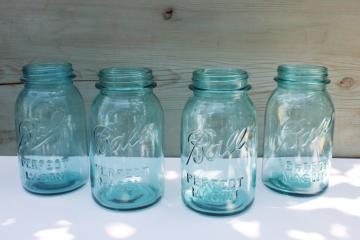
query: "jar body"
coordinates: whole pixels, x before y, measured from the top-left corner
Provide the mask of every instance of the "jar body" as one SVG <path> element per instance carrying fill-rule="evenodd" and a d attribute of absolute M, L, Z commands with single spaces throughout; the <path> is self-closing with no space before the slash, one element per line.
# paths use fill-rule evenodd
<path fill-rule="evenodd" d="M 163 173 L 164 169 L 163 162 L 163 112 L 160 103 L 150 88 L 132 92 L 118 91 L 103 91 L 97 96 L 92 105 L 89 117 L 90 150 L 91 172 L 91 185 L 93 198 L 101 205 L 108 208 L 121 210 L 141 208 L 152 204 L 161 198 L 163 191 Z"/>
<path fill-rule="evenodd" d="M 53 194 L 65 192 L 73 190 L 81 186 L 86 183 L 88 175 L 87 147 L 86 134 L 85 109 L 83 100 L 77 88 L 70 81 L 68 82 L 47 85 L 43 83 L 39 84 L 25 83 L 25 87 L 19 95 L 17 99 L 15 120 L 19 161 L 22 184 L 25 189 L 31 192 L 41 194 Z"/>
<path fill-rule="evenodd" d="M 238 92 L 206 93 L 206 91 L 195 92 L 195 96 L 189 99 L 183 111 L 182 118 L 181 141 L 182 185 L 182 197 L 185 204 L 192 209 L 206 214 L 219 215 L 227 215 L 241 211 L 251 204 L 254 198 L 256 175 L 257 141 L 256 111 L 246 91 Z"/>
<path fill-rule="evenodd" d="M 316 194 L 323 191 L 327 187 L 328 183 L 330 163 L 332 156 L 332 143 L 334 123 L 334 107 L 325 87 L 317 87 L 313 88 L 307 86 L 297 87 L 290 84 L 281 83 L 269 99 L 266 109 L 264 141 L 264 154 L 262 174 L 262 179 L 265 185 L 275 190 L 286 193 L 292 194 L 309 195 Z"/>

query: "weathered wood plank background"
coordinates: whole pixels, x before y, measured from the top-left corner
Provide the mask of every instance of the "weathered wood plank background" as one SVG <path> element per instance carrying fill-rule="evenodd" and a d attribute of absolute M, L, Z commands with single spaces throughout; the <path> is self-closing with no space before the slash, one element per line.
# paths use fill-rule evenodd
<path fill-rule="evenodd" d="M 181 110 L 187 98 L 191 93 L 187 87 L 193 69 L 202 67 L 219 66 L 234 66 L 241 67 L 249 71 L 253 88 L 250 93 L 257 107 L 259 122 L 259 147 L 261 152 L 264 113 L 266 101 L 275 84 L 272 79 L 278 64 L 306 62 L 325 65 L 329 68 L 332 82 L 329 88 L 336 107 L 335 156 L 360 156 L 360 0 L 299 0 L 295 1 L 283 0 L 224 0 L 220 1 L 198 0 L 144 0 L 140 1 L 126 0 L 62 0 L 20 0 L 14 1 L 0 0 L 0 155 L 15 155 L 15 137 L 13 120 L 15 99 L 22 86 L 19 80 L 21 66 L 27 63 L 63 60 L 72 62 L 77 72 L 77 85 L 86 100 L 87 108 L 97 92 L 94 86 L 98 69 L 108 66 L 145 66 L 153 69 L 158 83 L 156 91 L 166 112 L 166 154 L 171 157 L 179 154 L 179 131 Z"/>

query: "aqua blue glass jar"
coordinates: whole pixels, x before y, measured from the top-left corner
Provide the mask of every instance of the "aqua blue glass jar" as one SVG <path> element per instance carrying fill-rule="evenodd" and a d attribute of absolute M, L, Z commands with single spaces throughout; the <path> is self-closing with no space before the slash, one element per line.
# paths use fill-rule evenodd
<path fill-rule="evenodd" d="M 334 107 L 330 97 L 326 89 L 326 85 L 330 82 L 327 78 L 328 74 L 326 68 L 322 66 L 310 65 L 290 65 L 280 65 L 278 68 L 278 75 L 275 79 L 277 82 L 277 88 L 272 94 L 267 103 L 265 121 L 264 148 L 264 155 L 262 171 L 262 179 L 265 185 L 277 191 L 290 194 L 301 195 L 313 195 L 322 192 L 328 185 L 330 162 L 332 155 L 334 120 Z"/>
<path fill-rule="evenodd" d="M 47 63 L 45 64 L 31 64 L 23 66 L 23 76 L 24 88 L 19 95 L 17 99 L 15 120 L 17 144 L 17 151 L 20 164 L 20 173 L 23 186 L 27 190 L 34 193 L 43 194 L 56 194 L 71 191 L 81 186 L 86 183 L 88 175 L 88 166 L 86 132 L 84 102 L 78 90 L 73 84 L 74 73 L 71 64 L 67 63 Z"/>
<path fill-rule="evenodd" d="M 95 85 L 101 91 L 93 102 L 89 118 L 90 149 L 92 195 L 96 202 L 107 208 L 121 210 L 135 209 L 145 207 L 158 201 L 163 193 L 163 173 L 164 169 L 163 162 L 163 111 L 159 101 L 152 90 L 156 85 L 153 79 L 152 70 L 145 68 L 106 68 L 99 72 L 100 82 Z"/>
<path fill-rule="evenodd" d="M 233 68 L 208 68 L 194 71 L 190 88 L 195 94 L 188 99 L 182 114 L 181 143 L 182 185 L 182 197 L 185 204 L 192 209 L 202 213 L 214 215 L 227 215 L 239 212 L 246 208 L 253 202 L 256 179 L 257 137 L 256 110 L 247 92 L 251 88 L 247 81 L 248 75 L 244 70 Z"/>

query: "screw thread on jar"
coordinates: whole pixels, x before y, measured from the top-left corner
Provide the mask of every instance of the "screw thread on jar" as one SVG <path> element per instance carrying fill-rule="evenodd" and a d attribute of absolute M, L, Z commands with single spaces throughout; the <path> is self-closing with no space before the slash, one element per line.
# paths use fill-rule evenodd
<path fill-rule="evenodd" d="M 322 66 L 306 64 L 284 64 L 279 66 L 277 70 L 278 74 L 274 81 L 281 82 L 286 82 L 290 84 L 292 83 L 305 84 L 327 84 L 331 81 L 327 79 L 328 75 L 327 67 Z"/>
<path fill-rule="evenodd" d="M 156 86 L 156 84 L 153 80 L 152 70 L 148 68 L 123 68 L 113 67 L 109 68 L 101 69 L 98 75 L 100 80 L 95 86 L 100 89 L 115 90 L 134 90 L 146 88 L 152 88 Z"/>
<path fill-rule="evenodd" d="M 22 67 L 23 76 L 21 80 L 26 83 L 45 83 L 47 84 L 52 83 L 56 83 L 70 81 L 75 78 L 75 74 L 73 73 L 73 69 L 72 64 L 68 63 L 41 63 L 39 64 L 28 64 Z"/>
<path fill-rule="evenodd" d="M 237 68 L 208 68 L 204 69 L 199 69 L 193 72 L 192 84 L 191 84 L 189 89 L 196 90 L 221 91 L 247 90 L 248 90 L 252 87 L 247 83 L 248 76 L 247 72 L 241 69 Z"/>

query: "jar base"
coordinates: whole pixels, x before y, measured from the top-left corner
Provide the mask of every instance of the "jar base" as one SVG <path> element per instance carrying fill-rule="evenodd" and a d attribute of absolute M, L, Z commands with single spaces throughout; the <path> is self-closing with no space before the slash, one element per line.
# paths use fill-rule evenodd
<path fill-rule="evenodd" d="M 281 180 L 277 179 L 270 179 L 264 180 L 263 178 L 262 182 L 263 180 L 264 185 L 270 189 L 279 193 L 288 195 L 297 196 L 311 196 L 318 195 L 322 193 L 327 189 L 328 185 L 329 184 L 324 184 L 324 186 L 322 187 L 311 187 L 306 188 L 306 186 L 297 186 L 293 187 L 283 183 Z"/>
<path fill-rule="evenodd" d="M 132 183 L 132 186 L 124 186 L 123 184 L 115 186 L 105 187 L 102 188 L 95 193 L 94 194 L 94 190 L 92 194 L 94 200 L 101 206 L 109 209 L 116 210 L 132 210 L 144 208 L 152 205 L 158 202 L 161 198 L 161 193 L 153 187 L 149 185 L 145 184 L 141 184 L 137 183 L 135 189 L 132 187 L 136 185 Z"/>
<path fill-rule="evenodd" d="M 236 200 L 236 203 L 232 203 L 219 205 L 210 204 L 202 201 L 196 200 L 192 197 L 187 195 L 186 193 L 182 198 L 185 205 L 192 210 L 202 214 L 216 216 L 225 216 L 237 214 L 246 210 L 251 206 L 254 200 L 254 198 L 248 195 L 241 197 Z"/>
<path fill-rule="evenodd" d="M 50 195 L 61 194 L 73 191 L 85 185 L 87 181 L 87 177 L 83 177 L 81 176 L 77 173 L 66 173 L 65 178 L 65 180 L 60 182 L 52 182 L 26 181 L 23 184 L 24 189 L 29 192 L 34 194 L 45 195 Z"/>

